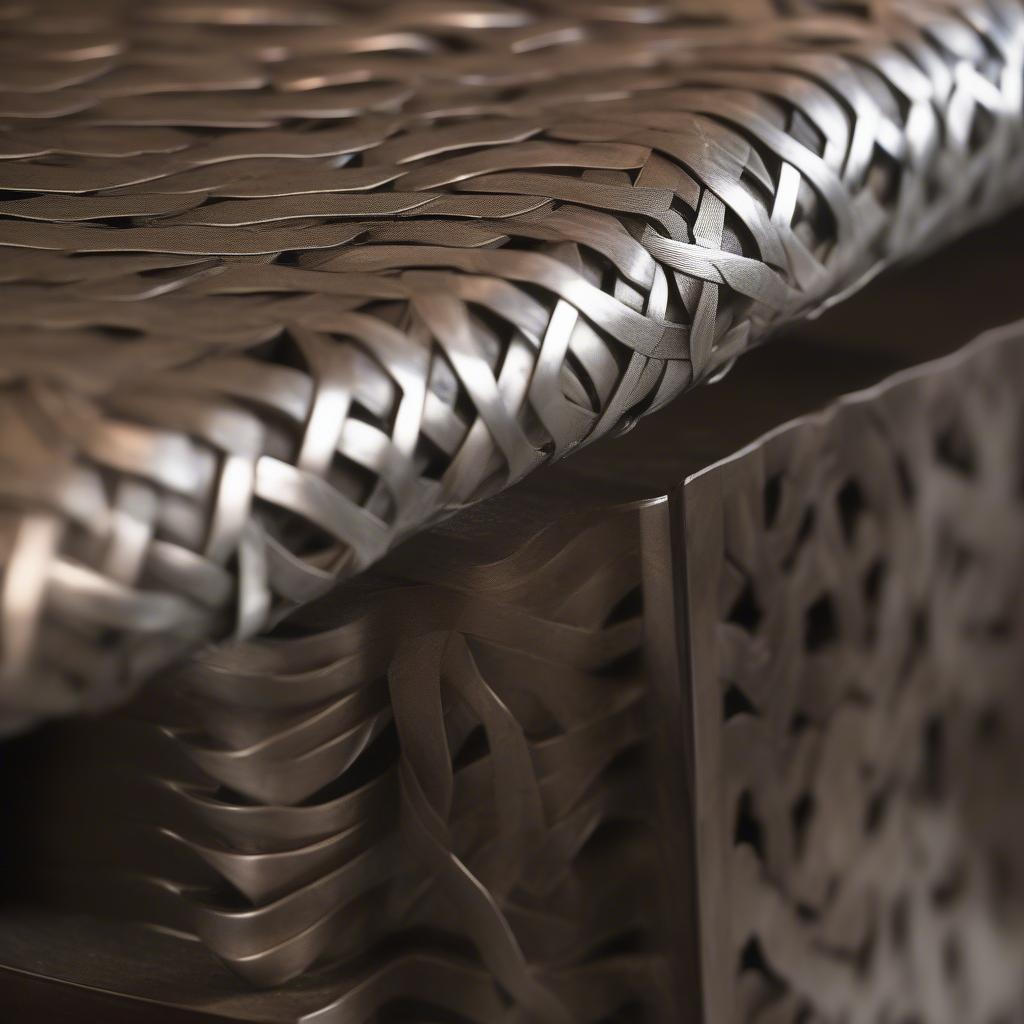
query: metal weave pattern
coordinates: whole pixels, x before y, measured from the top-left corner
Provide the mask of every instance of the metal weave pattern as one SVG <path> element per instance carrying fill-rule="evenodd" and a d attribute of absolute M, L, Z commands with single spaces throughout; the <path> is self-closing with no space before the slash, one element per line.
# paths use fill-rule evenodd
<path fill-rule="evenodd" d="M 318 1004 L 300 1019 L 325 1024 L 446 1019 L 503 1024 L 699 1020 L 714 1024 L 891 1023 L 986 1024 L 1017 1019 L 1024 943 L 1024 850 L 1018 808 L 1024 732 L 1021 667 L 1024 662 L 1024 408 L 1024 328 L 1020 327 L 792 423 L 688 481 L 670 499 L 539 518 L 509 555 L 491 522 L 473 542 L 398 553 L 354 586 L 296 612 L 286 635 L 260 638 L 192 660 L 118 717 L 66 723 L 52 741 L 49 793 L 35 794 L 17 828 L 34 886 L 13 867 L 18 886 L 63 908 L 141 919 L 194 935 L 248 982 L 273 987 L 258 1019 L 298 1020 L 277 997 L 316 987 Z M 253 994 L 243 983 L 217 992 L 217 1012 L 250 1020 Z M 680 705 L 695 709 L 675 744 L 658 745 L 657 733 Z M 656 810 L 658 788 L 670 779 L 694 780 L 685 797 Z M 691 923 L 678 895 L 693 867 L 700 912 Z M 661 678 L 679 653 L 680 680 Z M 674 981 L 679 1006 L 665 1005 Z"/>
<path fill-rule="evenodd" d="M 1024 335 L 1019 326 L 789 427 L 687 483 L 688 551 L 702 551 L 689 583 L 691 595 L 716 596 L 695 613 L 692 693 L 701 708 L 696 729 L 705 754 L 699 763 L 702 891 L 710 898 L 702 950 L 715 976 L 709 987 L 708 1019 L 730 1023 L 923 1020 L 933 1024 L 982 1024 L 1018 1020 L 1024 1003 L 1024 832 L 1020 829 L 1024 723 L 1024 409 Z"/>
<path fill-rule="evenodd" d="M 660 931 L 658 836 L 650 804 L 648 674 L 642 660 L 638 510 L 604 510 L 597 517 L 570 516 L 536 529 L 520 550 L 494 561 L 464 550 L 386 581 L 373 577 L 357 601 L 340 605 L 333 596 L 296 613 L 292 637 L 255 640 L 182 667 L 169 690 L 145 695 L 154 724 L 124 718 L 69 723 L 56 744 L 64 767 L 51 799 L 33 808 L 34 828 L 54 835 L 44 849 L 25 831 L 42 898 L 105 916 L 122 915 L 193 934 L 251 985 L 277 987 L 318 965 L 326 1004 L 302 1019 L 327 1024 L 429 1019 L 448 1014 L 483 1024 L 578 1024 L 619 1019 L 662 1019 L 665 963 Z"/>
<path fill-rule="evenodd" d="M 1017 198 L 1024 181 L 1024 11 L 1017 0 L 883 0 L 833 13 L 828 3 L 711 2 L 598 5 L 530 2 L 232 3 L 26 0 L 0 3 L 0 190 L 2 512 L 0 516 L 3 711 L 7 724 L 115 703 L 142 677 L 192 643 L 251 633 L 373 561 L 409 532 L 511 483 L 539 463 L 629 424 L 694 383 L 711 378 L 772 328 L 834 299 L 889 262 L 959 232 Z"/>

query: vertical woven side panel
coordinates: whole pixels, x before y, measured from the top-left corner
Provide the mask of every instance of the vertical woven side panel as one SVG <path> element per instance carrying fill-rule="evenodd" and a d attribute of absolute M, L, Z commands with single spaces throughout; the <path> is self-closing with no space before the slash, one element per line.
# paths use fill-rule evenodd
<path fill-rule="evenodd" d="M 314 1019 L 325 1024 L 434 1018 L 448 1014 L 485 1024 L 663 1020 L 667 988 L 659 847 L 651 783 L 649 674 L 644 658 L 640 544 L 636 509 L 546 524 L 512 555 L 467 560 L 464 544 L 452 560 L 416 560 L 408 577 L 376 578 L 354 597 L 313 604 L 290 623 L 288 637 L 255 641 L 191 662 L 168 687 L 116 719 L 69 724 L 62 756 L 80 766 L 55 793 L 60 805 L 33 808 L 32 850 L 38 892 L 62 906 L 149 922 L 193 934 L 239 975 L 237 990 L 278 989 L 311 970 L 329 998 Z"/>
<path fill-rule="evenodd" d="M 692 622 L 692 687 L 697 706 L 697 802 L 701 822 L 701 888 L 710 1017 L 725 1023 L 925 1020 L 931 1024 L 982 1024 L 1015 1019 L 1024 998 L 1024 835 L 1020 787 L 1024 733 L 1024 417 L 1024 343 L 1018 331 L 977 342 L 970 349 L 790 426 L 689 481 L 684 488 L 690 602 L 704 609 Z"/>

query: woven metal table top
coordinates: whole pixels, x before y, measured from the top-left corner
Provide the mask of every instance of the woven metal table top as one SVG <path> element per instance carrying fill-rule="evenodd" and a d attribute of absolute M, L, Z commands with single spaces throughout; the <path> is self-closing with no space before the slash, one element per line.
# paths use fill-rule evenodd
<path fill-rule="evenodd" d="M 696 383 L 712 379 L 779 325 L 829 305 L 896 259 L 918 253 L 1001 211 L 1024 193 L 1024 8 L 1018 0 L 875 0 L 862 4 L 697 0 L 658 3 L 314 2 L 0 0 L 0 459 L 0 720 L 11 728 L 43 716 L 110 707 L 159 666 L 202 641 L 250 635 L 372 562 L 413 531 L 509 485 L 539 464 L 623 428 Z"/>

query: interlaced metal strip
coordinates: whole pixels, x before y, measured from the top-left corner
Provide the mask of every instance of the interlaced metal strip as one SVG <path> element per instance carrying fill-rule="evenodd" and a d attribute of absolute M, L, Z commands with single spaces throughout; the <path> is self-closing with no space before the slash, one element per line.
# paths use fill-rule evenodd
<path fill-rule="evenodd" d="M 110 706 L 161 664 L 202 640 L 250 635 L 378 558 L 404 536 L 510 484 L 539 464 L 632 423 L 694 383 L 711 379 L 778 325 L 823 307 L 892 261 L 952 236 L 1016 200 L 1024 184 L 1024 9 L 1017 0 L 875 0 L 864 5 L 747 0 L 667 3 L 287 2 L 4 0 L 0 4 L 0 379 L 0 556 L 0 712 L 9 728 L 42 716 Z"/>
<path fill-rule="evenodd" d="M 919 367 L 786 426 L 687 482 L 688 550 L 702 553 L 690 559 L 689 594 L 708 601 L 705 629 L 692 632 L 692 693 L 698 706 L 696 731 L 709 754 L 698 770 L 701 865 L 708 1022 L 921 1020 L 934 1024 L 972 1024 L 1013 1019 L 1024 1002 L 1024 892 L 1019 883 L 1024 864 L 1019 796 L 1024 732 L 1024 491 L 1018 467 L 1024 466 L 1024 336 L 1020 323 L 982 337 L 953 356 Z"/>

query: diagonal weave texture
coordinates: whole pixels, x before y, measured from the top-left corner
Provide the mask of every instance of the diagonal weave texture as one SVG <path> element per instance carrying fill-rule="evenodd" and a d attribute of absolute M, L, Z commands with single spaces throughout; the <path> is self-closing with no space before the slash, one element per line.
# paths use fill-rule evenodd
<path fill-rule="evenodd" d="M 612 5 L 484 2 L 258 3 L 104 0 L 3 0 L 0 4 L 0 275 L 2 502 L 0 506 L 0 714 L 10 728 L 39 716 L 110 706 L 146 674 L 200 640 L 248 635 L 372 562 L 409 532 L 506 486 L 542 462 L 631 423 L 695 382 L 712 378 L 773 327 L 833 300 L 890 262 L 960 232 L 1019 197 L 1024 179 L 1024 10 L 1018 0 L 879 0 L 865 5 L 746 0 Z"/>
<path fill-rule="evenodd" d="M 708 1020 L 734 1024 L 920 1021 L 929 1024 L 990 1024 L 1019 1021 L 1024 1004 L 1024 833 L 1020 828 L 1024 675 L 1024 340 L 1019 324 L 982 338 L 953 356 L 915 369 L 794 423 L 688 481 L 685 489 L 691 598 L 705 599 L 692 638 L 692 692 L 700 709 L 697 730 L 705 757 L 698 769 L 702 892 L 708 901 L 702 951 L 718 970 L 709 986 Z"/>

